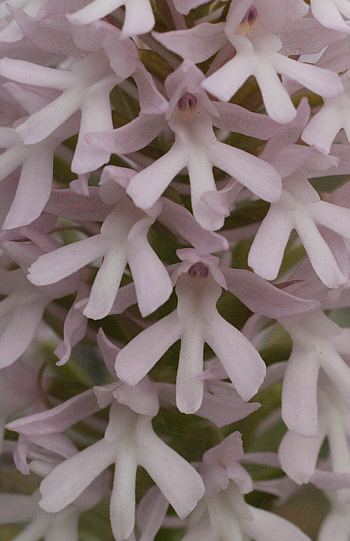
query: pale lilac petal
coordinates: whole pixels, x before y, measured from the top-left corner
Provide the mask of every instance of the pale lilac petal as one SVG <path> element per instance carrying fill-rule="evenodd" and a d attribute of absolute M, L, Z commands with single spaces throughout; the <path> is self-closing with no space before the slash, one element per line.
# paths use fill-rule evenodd
<path fill-rule="evenodd" d="M 91 90 L 81 106 L 81 120 L 78 140 L 71 166 L 72 172 L 79 174 L 85 173 L 93 171 L 109 161 L 110 157 L 110 152 L 105 149 L 98 149 L 88 144 L 85 139 L 85 134 L 93 131 L 100 132 L 112 130 L 113 126 L 111 112 L 109 95 L 116 82 L 116 77 L 112 75 L 103 80 Z"/>
<path fill-rule="evenodd" d="M 332 539 L 336 539 L 336 541 L 348 541 L 349 537 L 349 520 L 348 515 L 345 515 L 346 512 L 339 510 L 333 509 L 325 519 L 321 525 L 320 530 L 318 534 L 318 541 L 328 541 Z"/>
<path fill-rule="evenodd" d="M 26 144 L 34 144 L 43 140 L 49 136 L 77 111 L 80 107 L 82 99 L 81 92 L 74 87 L 66 91 L 46 106 L 32 115 L 15 129 Z M 53 70 L 61 72 L 64 70 Z"/>
<path fill-rule="evenodd" d="M 149 474 L 160 489 L 165 497 L 173 507 L 181 519 L 185 518 L 194 508 L 204 493 L 204 486 L 201 477 L 189 463 L 177 453 L 163 442 L 153 431 L 142 432 L 142 446 L 138 458 L 139 464 L 146 469 Z"/>
<path fill-rule="evenodd" d="M 192 320 L 190 327 L 185 327 L 181 339 L 181 347 L 176 382 L 176 403 L 179 410 L 183 413 L 194 413 L 200 408 L 203 398 L 204 386 L 202 380 L 197 379 L 197 376 L 201 375 L 203 370 L 203 356 L 204 344 L 202 323 L 198 317 L 198 321 Z"/>
<path fill-rule="evenodd" d="M 231 325 L 218 314 L 217 314 L 212 322 L 207 327 L 205 334 L 205 340 L 217 355 L 225 370 L 240 396 L 247 401 L 256 394 L 266 374 L 266 368 L 264 363 L 257 351 L 244 335 Z"/>
<path fill-rule="evenodd" d="M 59 359 L 56 364 L 60 366 L 66 363 L 70 359 L 72 348 L 80 342 L 84 337 L 87 331 L 87 319 L 77 307 L 77 303 L 88 296 L 88 287 L 83 283 L 79 288 L 74 303 L 69 310 L 64 323 L 64 328 L 63 332 L 64 338 L 60 345 L 55 349 L 54 353 Z"/>
<path fill-rule="evenodd" d="M 317 308 L 320 304 L 316 301 L 312 301 L 296 297 L 278 288 L 267 282 L 258 276 L 246 270 L 229 268 L 222 270 L 226 279 L 228 289 L 238 298 L 252 311 L 273 318 L 283 317 L 297 313 L 303 313 Z"/>
<path fill-rule="evenodd" d="M 117 356 L 115 368 L 118 376 L 121 380 L 130 385 L 135 385 L 143 378 L 160 358 L 170 347 L 175 342 L 180 338 L 182 330 L 181 323 L 177 317 L 176 312 L 173 312 L 146 329 L 138 335 L 121 350 Z"/>
<path fill-rule="evenodd" d="M 175 143 L 169 152 L 132 178 L 128 187 L 127 192 L 137 206 L 144 209 L 150 208 L 158 199 L 173 179 L 181 170 L 186 164 L 186 156 L 181 145 Z"/>
<path fill-rule="evenodd" d="M 153 114 L 143 114 L 124 126 L 108 132 L 98 133 L 94 132 L 86 135 L 86 139 L 88 143 L 97 147 L 105 149 L 116 154 L 126 154 L 137 151 L 146 146 L 167 126 L 165 115 Z"/>
<path fill-rule="evenodd" d="M 232 176 L 254 193 L 263 199 L 270 202 L 277 202 L 280 198 L 281 194 L 282 182 L 279 174 L 271 165 L 256 157 L 248 153 L 241 150 L 222 143 L 217 142 L 213 147 L 211 152 L 214 165 L 226 172 Z"/>
<path fill-rule="evenodd" d="M 70 13 L 66 15 L 67 19 L 73 24 L 82 25 L 88 24 L 104 17 L 125 3 L 125 0 L 95 0 L 90 3 L 74 13 Z"/>
<path fill-rule="evenodd" d="M 235 104 L 216 102 L 215 106 L 220 116 L 213 119 L 213 125 L 216 127 L 239 133 L 264 140 L 268 140 L 275 136 L 283 133 L 286 127 L 272 120 L 267 114 L 255 113 L 248 110 Z M 310 107 L 307 100 L 303 98 L 297 110 L 297 116 L 292 122 L 288 124 L 288 128 L 295 126 L 300 129 L 306 125 L 310 115 Z"/>
<path fill-rule="evenodd" d="M 196 411 L 196 415 L 209 420 L 219 427 L 227 425 L 242 419 L 246 417 L 261 407 L 259 403 L 246 403 L 232 390 L 232 399 L 226 397 L 205 392 L 203 398 L 202 406 Z"/>
<path fill-rule="evenodd" d="M 319 452 L 325 436 L 324 431 L 319 430 L 318 437 L 304 437 L 292 431 L 288 431 L 283 438 L 279 448 L 279 457 L 282 469 L 286 472 L 288 476 L 298 484 L 308 483 L 315 470 Z"/>
<path fill-rule="evenodd" d="M 41 321 L 44 310 L 48 301 L 37 298 L 32 300 L 35 302 L 19 305 L 13 313 L 11 318 L 0 338 L 0 369 L 10 365 L 18 359 L 23 354 L 34 338 L 36 332 Z"/>
<path fill-rule="evenodd" d="M 265 61 L 265 57 L 261 56 L 262 61 L 257 63 L 255 70 L 255 75 L 261 91 L 266 110 L 270 117 L 277 122 L 284 124 L 291 122 L 296 116 L 296 111 L 288 93 L 282 85 L 275 68 L 272 66 L 270 56 Z"/>
<path fill-rule="evenodd" d="M 227 38 L 224 32 L 224 23 L 218 23 L 214 24 L 204 23 L 187 30 L 178 30 L 164 33 L 152 32 L 153 37 L 168 49 L 174 52 L 183 58 L 191 61 L 196 64 L 202 62 L 210 57 L 218 51 L 227 42 Z"/>
<path fill-rule="evenodd" d="M 248 256 L 248 265 L 258 274 L 267 280 L 273 280 L 277 277 L 283 258 L 285 248 L 294 225 L 293 216 L 287 209 L 279 205 L 271 205 L 269 212 L 263 221 L 255 237 Z"/>
<path fill-rule="evenodd" d="M 67 277 L 86 265 L 97 259 L 105 254 L 109 247 L 110 239 L 105 236 L 100 234 L 62 247 L 52 252 L 43 255 L 30 267 L 28 279 L 36 285 L 45 285 L 52 284 Z"/>
<path fill-rule="evenodd" d="M 153 12 L 151 5 L 150 0 L 125 0 L 126 9 L 126 13 L 122 32 L 124 37 L 129 37 L 135 35 L 141 35 L 151 31 L 155 23 Z"/>
<path fill-rule="evenodd" d="M 110 314 L 121 314 L 132 305 L 137 303 L 136 291 L 134 281 L 126 286 L 119 288 L 116 298 L 111 309 Z"/>
<path fill-rule="evenodd" d="M 83 312 L 86 317 L 93 319 L 101 319 L 109 314 L 114 302 L 127 261 L 126 250 L 125 244 L 123 243 L 124 239 L 119 239 L 118 244 L 109 248 L 104 257 L 102 264 L 97 273 L 91 291 L 89 301 Z"/>
<path fill-rule="evenodd" d="M 136 513 L 136 523 L 141 532 L 140 541 L 153 541 L 162 524 L 166 514 L 169 504 L 167 500 L 156 486 L 153 486 L 143 497 L 138 506 Z"/>
<path fill-rule="evenodd" d="M 296 212 L 294 216 L 295 227 L 304 246 L 314 270 L 322 281 L 327 287 L 334 288 L 346 282 L 346 277 L 341 271 L 330 248 L 321 235 L 308 212 Z"/>
<path fill-rule="evenodd" d="M 11 229 L 29 224 L 39 217 L 50 196 L 52 184 L 53 164 L 53 157 L 54 149 L 56 145 L 52 144 L 37 145 L 33 147 L 31 153 L 26 159 L 23 165 L 15 197 L 3 225 L 4 229 Z"/>
<path fill-rule="evenodd" d="M 350 209 L 332 204 L 325 201 L 321 201 L 309 206 L 310 212 L 317 224 L 324 226 L 339 234 L 346 238 L 350 238 Z"/>
<path fill-rule="evenodd" d="M 135 522 L 135 489 L 137 465 L 135 450 L 132 445 L 127 445 L 123 444 L 116 454 L 116 461 L 113 486 L 110 503 L 110 517 L 112 530 L 116 541 L 124 541 L 132 533 Z"/>
<path fill-rule="evenodd" d="M 168 109 L 168 102 L 157 89 L 157 88 L 151 75 L 141 63 L 140 63 L 132 75 L 137 85 L 139 97 L 139 102 L 141 110 L 141 114 L 164 114 Z"/>
<path fill-rule="evenodd" d="M 56 27 L 49 22 L 51 21 L 39 20 L 36 18 L 31 17 L 22 9 L 16 9 L 9 5 L 8 8 L 18 26 L 26 37 L 30 40 L 30 42 L 39 48 L 69 56 L 80 56 L 85 53 L 77 47 L 69 31 L 68 23 L 60 25 L 60 28 Z"/>
<path fill-rule="evenodd" d="M 49 410 L 31 415 L 8 423 L 7 428 L 22 434 L 33 435 L 41 435 L 59 433 L 64 431 L 71 426 L 85 418 L 99 411 L 99 408 L 93 388 L 82 393 Z"/>
<path fill-rule="evenodd" d="M 68 219 L 71 219 L 78 222 L 86 220 L 91 221 L 104 221 L 111 210 L 111 207 L 101 200 L 99 193 L 99 188 L 93 187 L 89 187 L 89 196 L 82 196 L 70 189 L 57 189 L 52 190 L 50 198 L 45 208 L 45 212 L 57 216 Z"/>
<path fill-rule="evenodd" d="M 173 287 L 168 273 L 163 264 L 149 244 L 147 237 L 149 228 L 154 220 L 148 217 L 136 223 L 131 230 L 128 237 L 128 241 L 127 258 L 135 284 L 137 298 L 140 311 L 142 316 L 146 317 L 159 307 L 170 297 Z"/>
<path fill-rule="evenodd" d="M 42 498 L 39 504 L 41 508 L 50 513 L 54 513 L 62 510 L 71 503 L 91 484 L 93 480 L 105 470 L 108 466 L 114 462 L 116 454 L 115 443 L 111 444 L 102 439 L 71 458 L 58 465 L 42 482 L 40 486 L 40 490 Z"/>
<path fill-rule="evenodd" d="M 343 93 L 344 89 L 338 74 L 326 69 L 320 68 L 311 64 L 296 61 L 277 53 L 275 53 L 273 61 L 277 71 L 286 75 L 296 80 L 311 91 L 324 97 L 336 97 Z"/>
<path fill-rule="evenodd" d="M 310 541 L 310 538 L 300 530 L 297 526 L 285 519 L 265 510 L 249 506 L 248 506 L 253 518 L 253 521 L 245 521 L 243 528 L 246 534 L 257 541 Z"/>
<path fill-rule="evenodd" d="M 166 198 L 162 198 L 162 211 L 157 219 L 169 229 L 182 237 L 189 242 L 202 253 L 213 253 L 228 250 L 228 241 L 223 237 L 216 233 L 204 230 L 198 223 L 190 212 L 182 206 Z"/>
<path fill-rule="evenodd" d="M 324 356 L 321 357 L 321 366 L 336 388 L 342 399 L 350 407 L 350 368 L 338 353 L 331 348 L 325 348 Z"/>
<path fill-rule="evenodd" d="M 223 101 L 229 101 L 230 99 L 254 71 L 256 61 L 254 55 L 247 53 L 249 54 L 238 54 L 234 59 L 229 61 L 217 71 L 202 82 L 201 85 L 205 90 Z"/>
<path fill-rule="evenodd" d="M 318 407 L 317 406 L 317 390 L 318 374 L 320 366 L 317 351 L 305 351 L 305 347 L 299 345 L 294 343 L 292 355 L 288 361 L 283 383 L 282 400 L 282 417 L 288 428 L 306 437 L 315 437 L 317 433 Z"/>
<path fill-rule="evenodd" d="M 71 87 L 76 81 L 76 76 L 72 73 L 68 71 L 45 67 L 29 62 L 7 58 L 0 59 L 0 74 L 7 78 L 15 81 L 21 83 L 55 89 L 65 90 Z"/>
<path fill-rule="evenodd" d="M 306 142 L 307 144 L 315 146 L 317 149 L 326 154 L 330 153 L 331 146 L 336 135 L 343 126 L 343 113 L 338 107 L 327 104 L 314 116 L 304 130 L 301 136 L 302 140 Z"/>

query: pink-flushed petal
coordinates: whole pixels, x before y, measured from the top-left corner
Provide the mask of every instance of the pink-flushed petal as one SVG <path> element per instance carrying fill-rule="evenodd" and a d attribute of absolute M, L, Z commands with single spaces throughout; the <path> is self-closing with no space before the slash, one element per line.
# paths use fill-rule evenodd
<path fill-rule="evenodd" d="M 125 0 L 93 0 L 93 1 L 79 10 L 74 13 L 70 13 L 66 15 L 67 19 L 72 23 L 78 25 L 85 25 L 103 18 L 104 17 L 125 3 Z"/>
<path fill-rule="evenodd" d="M 216 102 L 215 106 L 220 116 L 213 119 L 213 125 L 216 127 L 239 133 L 264 140 L 268 140 L 275 136 L 282 134 L 286 127 L 272 120 L 267 114 L 255 113 L 248 110 L 235 104 Z M 303 98 L 297 110 L 297 117 L 287 127 L 295 127 L 299 129 L 305 126 L 310 115 L 310 107 L 307 100 Z"/>
<path fill-rule="evenodd" d="M 151 430 L 139 432 L 138 437 L 142 442 L 138 456 L 139 463 L 147 471 L 181 519 L 185 518 L 194 508 L 204 493 L 204 485 L 200 475 L 196 471 L 188 462 L 167 445 Z"/>
<path fill-rule="evenodd" d="M 348 541 L 349 537 L 349 523 L 348 514 L 341 509 L 332 509 L 321 525 L 318 535 L 318 541 L 328 541 L 332 539 L 336 539 L 338 541 Z"/>
<path fill-rule="evenodd" d="M 248 506 L 253 518 L 253 521 L 245 521 L 243 528 L 246 534 L 257 541 L 310 541 L 310 538 L 291 522 L 268 511 L 250 506 Z"/>
<path fill-rule="evenodd" d="M 305 351 L 305 347 L 293 343 L 293 351 L 287 365 L 283 383 L 282 402 L 282 417 L 288 428 L 306 437 L 315 437 L 317 434 L 318 415 L 317 398 L 317 388 L 318 374 L 320 366 L 319 357 L 316 351 Z"/>
<path fill-rule="evenodd" d="M 113 127 L 109 95 L 118 80 L 114 75 L 110 75 L 92 89 L 82 105 L 81 110 L 81 120 L 78 140 L 71 166 L 72 173 L 82 174 L 95 170 L 110 160 L 110 152 L 105 149 L 98 149 L 88 144 L 85 139 L 85 134 L 94 131 L 103 131 L 112 130 Z"/>
<path fill-rule="evenodd" d="M 93 388 L 86 391 L 49 410 L 31 415 L 8 423 L 7 428 L 22 434 L 33 435 L 41 435 L 59 433 L 64 431 L 71 426 L 85 418 L 99 411 L 99 408 Z"/>
<path fill-rule="evenodd" d="M 150 314 L 160 306 L 170 297 L 173 287 L 168 272 L 150 245 L 147 238 L 149 227 L 155 221 L 151 218 L 147 217 L 142 220 L 139 220 L 131 230 L 128 237 L 128 241 L 127 258 L 134 281 L 139 308 L 142 316 L 145 317 Z"/>
<path fill-rule="evenodd" d="M 135 385 L 142 379 L 157 362 L 164 353 L 168 350 L 170 346 L 180 338 L 182 333 L 182 325 L 177 316 L 176 312 L 171 313 L 143 331 L 132 340 L 117 355 L 115 368 L 118 376 L 121 380 L 130 385 Z"/>
<path fill-rule="evenodd" d="M 215 352 L 236 389 L 239 395 L 246 401 L 250 400 L 257 392 L 264 379 L 266 372 L 265 364 L 257 351 L 244 335 L 231 325 L 217 313 L 213 321 L 208 324 L 205 333 L 205 339 L 208 344 Z"/>
<path fill-rule="evenodd" d="M 112 69 L 121 80 L 124 80 L 131 76 L 139 64 L 139 61 L 136 44 L 131 40 L 121 40 L 121 31 L 110 23 L 102 20 L 100 20 L 92 24 L 92 28 L 98 35 L 102 43 Z"/>
<path fill-rule="evenodd" d="M 317 437 L 304 437 L 292 431 L 288 431 L 283 438 L 279 448 L 279 457 L 282 469 L 286 472 L 289 477 L 298 484 L 308 483 L 315 470 L 319 452 L 325 436 L 324 430 L 319 428 Z"/>
<path fill-rule="evenodd" d="M 227 283 L 227 288 L 251 310 L 256 313 L 265 315 L 272 318 L 276 318 L 283 317 L 297 313 L 303 313 L 317 308 L 320 304 L 316 301 L 312 301 L 296 297 L 274 286 L 260 277 L 248 271 L 240 269 L 222 269 Z"/>
<path fill-rule="evenodd" d="M 125 541 L 132 532 L 134 528 L 135 520 L 135 489 L 137 465 L 138 465 L 134 446 L 123 444 L 116 455 L 116 461 L 113 486 L 110 503 L 110 517 L 112 530 L 116 541 Z"/>
<path fill-rule="evenodd" d="M 316 470 L 313 476 L 311 477 L 310 482 L 316 486 L 321 490 L 338 490 L 344 488 L 349 488 L 350 484 L 350 473 L 336 473 L 332 471 Z"/>
<path fill-rule="evenodd" d="M 120 352 L 120 348 L 111 342 L 106 336 L 103 331 L 102 326 L 97 333 L 97 342 L 103 356 L 103 359 L 108 370 L 112 376 L 115 376 L 115 371 L 114 367 L 116 355 Z"/>
<path fill-rule="evenodd" d="M 129 184 L 127 191 L 128 195 L 132 198 L 136 206 L 143 209 L 148 209 L 156 202 L 173 179 L 181 170 L 186 164 L 186 156 L 181 145 L 175 143 L 169 152 L 132 178 Z"/>
<path fill-rule="evenodd" d="M 83 196 L 70 189 L 56 189 L 52 190 L 50 198 L 45 208 L 45 213 L 80 222 L 84 220 L 91 221 L 103 221 L 110 212 L 112 207 L 102 201 L 99 195 L 99 188 L 89 186 L 89 196 Z"/>
<path fill-rule="evenodd" d="M 304 130 L 301 136 L 302 140 L 308 144 L 312 145 L 325 154 L 329 154 L 334 138 L 342 127 L 344 123 L 342 111 L 338 107 L 327 104 L 314 116 Z"/>
<path fill-rule="evenodd" d="M 80 342 L 84 337 L 87 331 L 87 318 L 83 315 L 82 311 L 77 308 L 77 303 L 86 298 L 89 293 L 88 288 L 83 282 L 78 290 L 75 301 L 68 312 L 64 324 L 64 339 L 56 349 L 54 353 L 59 359 L 56 364 L 60 366 L 66 363 L 70 359 L 72 348 Z"/>
<path fill-rule="evenodd" d="M 248 265 L 258 274 L 267 280 L 273 280 L 277 277 L 282 261 L 285 248 L 294 225 L 293 216 L 287 209 L 279 205 L 271 205 L 269 212 L 263 221 L 255 237 L 248 256 Z"/>
<path fill-rule="evenodd" d="M 227 38 L 224 32 L 224 23 L 219 23 L 213 24 L 207 23 L 203 23 L 187 30 L 178 30 L 164 33 L 152 32 L 153 37 L 168 49 L 174 52 L 183 58 L 191 61 L 196 64 L 204 61 L 217 52 L 227 42 Z"/>
<path fill-rule="evenodd" d="M 137 303 L 136 291 L 134 281 L 126 286 L 119 288 L 116 298 L 109 314 L 120 314 L 122 313 L 131 306 Z"/>
<path fill-rule="evenodd" d="M 321 359 L 321 366 L 335 386 L 338 393 L 349 407 L 350 405 L 350 368 L 338 353 L 331 347 L 325 347 Z"/>
<path fill-rule="evenodd" d="M 150 0 L 125 0 L 126 12 L 122 33 L 123 37 L 127 37 L 144 34 L 152 30 L 155 22 L 153 11 L 151 5 Z"/>
<path fill-rule="evenodd" d="M 81 100 L 82 88 L 78 89 L 75 87 L 66 91 L 39 111 L 34 113 L 26 120 L 16 128 L 16 131 L 21 137 L 26 144 L 34 144 L 43 140 L 49 136 L 76 112 L 80 108 Z M 58 72 L 63 70 L 54 70 Z"/>
<path fill-rule="evenodd" d="M 49 300 L 43 299 L 38 296 L 32 303 L 26 303 L 17 307 L 13 313 L 10 320 L 0 338 L 0 368 L 4 368 L 10 365 L 20 357 L 31 343 L 40 324 L 44 310 Z"/>
<path fill-rule="evenodd" d="M 4 229 L 11 229 L 29 224 L 39 217 L 50 196 L 52 184 L 53 166 L 53 158 L 54 150 L 56 145 L 54 141 L 42 144 L 35 145 L 23 165 L 15 197 L 3 225 Z"/>
<path fill-rule="evenodd" d="M 320 201 L 320 202 L 310 205 L 309 209 L 312 216 L 317 224 L 324 226 L 332 230 L 346 238 L 350 238 L 350 209 L 343 207 L 324 201 Z"/>
<path fill-rule="evenodd" d="M 245 403 L 238 395 L 234 396 L 234 391 L 232 390 L 233 397 L 231 401 L 228 397 L 220 396 L 219 394 L 215 395 L 205 392 L 203 396 L 203 401 L 201 407 L 196 411 L 196 415 L 209 420 L 219 427 L 241 420 L 260 408 L 260 404 L 256 403 Z"/>
<path fill-rule="evenodd" d="M 201 85 L 206 91 L 224 101 L 229 101 L 230 99 L 254 71 L 256 60 L 254 55 L 249 53 L 247 54 L 240 54 L 228 62 L 217 71 L 202 82 Z"/>
<path fill-rule="evenodd" d="M 141 110 L 141 114 L 162 114 L 168 111 L 168 103 L 167 101 L 158 90 L 151 75 L 140 62 L 138 66 L 132 75 L 137 85 L 139 97 L 139 102 Z"/>
<path fill-rule="evenodd" d="M 213 163 L 219 168 L 228 173 L 254 193 L 263 199 L 270 202 L 276 202 L 280 199 L 281 195 L 282 182 L 279 173 L 271 165 L 252 155 L 239 149 L 230 146 L 226 144 L 217 142 L 211 151 Z"/>
<path fill-rule="evenodd" d="M 110 242 L 109 238 L 101 234 L 64 246 L 54 251 L 39 257 L 39 259 L 30 267 L 29 272 L 28 279 L 36 285 L 45 285 L 52 284 L 72 274 L 81 268 L 102 256 L 107 252 Z"/>
<path fill-rule="evenodd" d="M 141 536 L 140 541 L 153 541 L 162 524 L 166 514 L 169 504 L 167 500 L 156 486 L 153 486 L 143 497 L 138 506 L 136 513 L 136 523 L 141 532 Z"/>
<path fill-rule="evenodd" d="M 182 206 L 166 198 L 162 198 L 162 211 L 158 218 L 158 220 L 174 233 L 182 237 L 189 242 L 202 253 L 213 253 L 228 250 L 228 241 L 223 237 L 216 233 L 204 230 L 196 221 L 191 213 Z"/>
<path fill-rule="evenodd" d="M 42 482 L 40 486 L 40 490 L 42 498 L 39 504 L 42 509 L 50 513 L 55 513 L 60 511 L 66 507 L 71 503 L 92 483 L 94 479 L 104 471 L 108 466 L 114 462 L 116 455 L 115 443 L 109 443 L 102 439 L 71 458 L 58 465 Z"/>
<path fill-rule="evenodd" d="M 19 144 L 10 148 L 0 155 L 0 180 L 4 179 L 11 173 L 16 170 L 19 166 L 23 164 L 28 155 L 28 149 L 21 142 Z"/>
<path fill-rule="evenodd" d="M 49 88 L 64 90 L 69 89 L 76 81 L 76 76 L 72 73 L 68 71 L 45 67 L 29 62 L 7 58 L 0 59 L 0 74 L 7 78 L 15 81 L 21 83 Z"/>
<path fill-rule="evenodd" d="M 193 319 L 190 326 L 185 326 L 181 339 L 181 345 L 177 375 L 176 382 L 176 403 L 179 410 L 183 413 L 195 413 L 201 406 L 203 399 L 204 386 L 203 381 L 198 379 L 197 376 L 201 375 L 203 370 L 203 357 L 204 345 L 202 321 Z"/>
<path fill-rule="evenodd" d="M 69 31 L 68 23 L 55 26 L 50 20 L 41 20 L 37 17 L 31 17 L 22 9 L 16 9 L 9 5 L 8 8 L 18 26 L 31 43 L 40 49 L 44 49 L 53 52 L 75 57 L 83 55 L 85 52 L 78 48 L 73 39 Z"/>
<path fill-rule="evenodd" d="M 116 246 L 111 246 L 105 255 L 101 266 L 95 278 L 91 291 L 88 303 L 83 312 L 86 317 L 97 320 L 107 316 L 113 305 L 127 261 L 126 250 L 126 246 L 121 242 Z"/>
<path fill-rule="evenodd" d="M 311 64 L 296 61 L 277 53 L 275 53 L 273 61 L 279 74 L 280 72 L 297 81 L 307 88 L 323 97 L 336 97 L 343 93 L 344 89 L 338 74 L 326 69 L 320 68 Z"/>
<path fill-rule="evenodd" d="M 300 239 L 304 246 L 314 270 L 325 285 L 330 288 L 335 288 L 345 283 L 347 278 L 340 269 L 330 248 L 319 232 L 312 218 L 306 209 L 300 208 L 299 211 L 294 213 L 294 223 Z"/>
<path fill-rule="evenodd" d="M 86 135 L 86 139 L 88 143 L 99 148 L 103 148 L 116 154 L 126 154 L 137 151 L 146 146 L 167 126 L 165 115 L 153 114 L 143 114 L 138 117 L 126 125 L 111 131 L 100 133 L 95 132 Z"/>
<path fill-rule="evenodd" d="M 262 54 L 259 62 L 257 62 L 254 75 L 255 75 L 262 94 L 265 107 L 268 114 L 275 121 L 284 124 L 291 122 L 295 118 L 297 113 L 286 89 L 283 87 L 274 67 L 272 66 L 270 57 L 265 58 Z"/>

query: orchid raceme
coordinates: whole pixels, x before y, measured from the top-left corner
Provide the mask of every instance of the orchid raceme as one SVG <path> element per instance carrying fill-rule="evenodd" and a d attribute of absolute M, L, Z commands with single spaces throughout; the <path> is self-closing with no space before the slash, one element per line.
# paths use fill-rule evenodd
<path fill-rule="evenodd" d="M 350 497 L 350 201 L 349 0 L 11 0 L 0 2 L 0 474 L 0 541 L 348 541 Z M 309 483 L 325 494 L 330 506 L 319 505 L 320 498 Z"/>

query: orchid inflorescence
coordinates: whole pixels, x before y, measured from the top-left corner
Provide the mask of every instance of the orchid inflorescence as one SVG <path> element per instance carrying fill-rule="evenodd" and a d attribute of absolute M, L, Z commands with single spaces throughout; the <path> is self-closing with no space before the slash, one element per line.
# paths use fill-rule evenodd
<path fill-rule="evenodd" d="M 349 0 L 3 0 L 0 5 L 1 92 L 0 117 L 1 262 L 0 267 L 0 412 L 1 434 L 0 540 L 8 541 L 325 541 L 350 540 L 350 277 L 350 165 Z M 313 520 L 298 513 L 300 503 L 312 510 Z"/>

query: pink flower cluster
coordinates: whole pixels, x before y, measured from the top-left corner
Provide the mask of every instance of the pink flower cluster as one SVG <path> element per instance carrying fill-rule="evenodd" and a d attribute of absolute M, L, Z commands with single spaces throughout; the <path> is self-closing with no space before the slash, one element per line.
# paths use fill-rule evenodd
<path fill-rule="evenodd" d="M 0 488 L 0 538 L 6 541 L 76 541 L 80 540 L 153 541 L 161 529 L 173 541 L 280 541 L 345 541 L 350 538 L 350 258 L 350 85 L 349 80 L 350 0 L 15 0 L 0 4 L 0 221 L 0 383 L 1 469 L 6 480 Z M 301 485 L 311 483 L 324 492 L 330 505 L 316 532 L 306 523 L 300 528 L 274 511 L 297 497 Z M 105 528 L 86 530 L 99 512 L 105 517 Z"/>

